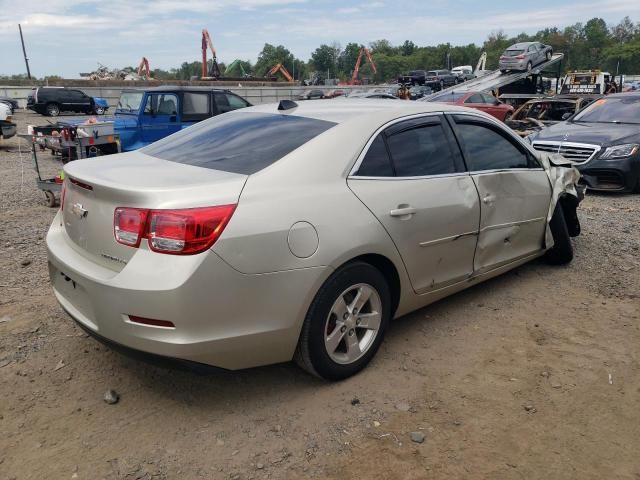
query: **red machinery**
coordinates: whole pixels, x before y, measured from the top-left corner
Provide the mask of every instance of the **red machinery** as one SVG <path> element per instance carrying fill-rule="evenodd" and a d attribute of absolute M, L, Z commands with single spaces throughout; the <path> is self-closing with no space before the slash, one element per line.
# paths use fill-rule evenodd
<path fill-rule="evenodd" d="M 366 56 L 373 73 L 377 73 L 377 69 L 369 51 L 366 47 L 362 47 L 359 53 L 352 75 L 351 79 L 348 84 L 351 85 L 359 85 L 363 83 L 358 79 L 359 71 L 362 61 L 363 56 Z"/>
<path fill-rule="evenodd" d="M 220 77 L 221 73 L 217 61 L 216 52 L 213 46 L 211 38 L 207 29 L 202 29 L 202 42 L 201 46 L 202 50 L 202 78 L 212 78 L 216 79 Z M 207 48 L 211 49 L 212 55 L 212 64 L 210 69 L 208 69 L 207 52 Z"/>
<path fill-rule="evenodd" d="M 143 77 L 147 80 L 151 79 L 150 74 L 150 67 L 148 59 L 146 57 L 142 57 L 142 58 L 138 67 L 137 74 L 138 76 Z"/>

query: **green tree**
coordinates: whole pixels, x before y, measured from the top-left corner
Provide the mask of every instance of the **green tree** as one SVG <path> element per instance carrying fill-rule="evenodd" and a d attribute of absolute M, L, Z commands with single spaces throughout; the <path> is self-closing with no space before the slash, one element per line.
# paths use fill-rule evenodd
<path fill-rule="evenodd" d="M 415 51 L 417 47 L 415 43 L 414 42 L 409 40 L 405 40 L 405 41 L 400 48 L 402 56 L 408 56 L 412 55 Z"/>
<path fill-rule="evenodd" d="M 281 45 L 276 46 L 266 43 L 263 48 L 258 57 L 254 70 L 256 76 L 265 76 L 269 70 L 279 63 L 281 63 L 289 70 L 291 69 L 295 58 L 293 54 L 285 47 Z"/>
<path fill-rule="evenodd" d="M 340 54 L 338 60 L 339 76 L 343 78 L 350 78 L 353 70 L 361 49 L 362 45 L 355 43 L 348 43 L 344 49 Z"/>
<path fill-rule="evenodd" d="M 338 63 L 338 59 L 341 52 L 338 44 L 330 45 L 322 44 L 311 54 L 311 58 L 310 60 L 316 70 L 322 72 L 326 73 L 327 71 L 332 72 L 335 76 L 337 73 Z"/>

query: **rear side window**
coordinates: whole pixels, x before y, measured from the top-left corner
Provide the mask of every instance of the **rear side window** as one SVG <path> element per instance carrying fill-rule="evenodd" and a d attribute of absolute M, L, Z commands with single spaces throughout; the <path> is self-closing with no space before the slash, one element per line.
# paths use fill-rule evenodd
<path fill-rule="evenodd" d="M 529 156 L 508 139 L 488 126 L 472 123 L 457 123 L 456 130 L 465 147 L 469 169 L 471 171 L 520 168 L 529 168 L 535 165 L 530 165 Z"/>
<path fill-rule="evenodd" d="M 210 94 L 208 93 L 185 92 L 183 96 L 183 112 L 182 119 L 186 121 L 195 121 L 202 120 L 209 117 L 209 102 Z"/>
<path fill-rule="evenodd" d="M 405 177 L 435 175 L 453 173 L 457 171 L 454 158 L 447 138 L 441 124 L 437 123 L 420 126 L 391 135 L 387 140 L 397 177 Z"/>
<path fill-rule="evenodd" d="M 368 150 L 357 173 L 358 176 L 387 177 L 394 176 L 394 173 L 382 134 L 379 134 L 371 145 Z"/>
<path fill-rule="evenodd" d="M 169 136 L 142 149 L 142 153 L 166 160 L 184 164 L 248 175 L 260 171 L 332 127 L 336 123 L 299 116 L 257 113 L 239 113 L 214 117 Z"/>
<path fill-rule="evenodd" d="M 218 92 L 214 92 L 214 100 L 218 114 L 224 113 L 249 106 L 248 103 L 241 98 L 236 95 Z"/>
<path fill-rule="evenodd" d="M 464 103 L 469 104 L 480 104 L 485 103 L 481 94 L 474 94 L 468 98 Z"/>

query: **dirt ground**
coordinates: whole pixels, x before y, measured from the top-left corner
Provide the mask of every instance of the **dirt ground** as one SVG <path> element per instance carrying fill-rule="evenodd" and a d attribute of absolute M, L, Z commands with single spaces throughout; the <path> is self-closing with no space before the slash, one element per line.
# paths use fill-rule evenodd
<path fill-rule="evenodd" d="M 206 375 L 158 368 L 119 355 L 86 336 L 59 308 L 48 284 L 44 237 L 55 210 L 45 207 L 42 194 L 35 188 L 30 156 L 12 139 L 0 145 L 0 479 L 329 479 L 640 479 L 640 196 L 589 194 L 579 210 L 584 234 L 575 240 L 576 259 L 569 267 L 551 267 L 537 261 L 395 321 L 374 362 L 360 375 L 339 383 L 326 383 L 309 376 L 291 364 Z M 19 130 L 24 133 L 26 123 L 46 123 L 40 115 L 18 113 Z M 106 389 L 117 390 L 121 401 L 111 406 L 102 400 Z M 53 174 L 59 166 L 45 154 L 45 169 Z M 424 433 L 424 443 L 412 442 L 410 432 Z"/>

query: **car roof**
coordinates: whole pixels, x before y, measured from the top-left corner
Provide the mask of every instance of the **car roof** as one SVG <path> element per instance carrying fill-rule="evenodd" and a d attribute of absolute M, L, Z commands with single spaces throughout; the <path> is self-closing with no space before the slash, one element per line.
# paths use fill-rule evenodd
<path fill-rule="evenodd" d="M 144 88 L 145 87 L 137 88 L 125 88 L 121 91 L 126 92 L 155 92 L 178 91 L 196 91 L 201 92 L 216 91 L 220 92 L 233 93 L 226 89 L 216 88 L 205 86 L 178 86 L 166 85 L 164 86 L 159 86 Z"/>
<path fill-rule="evenodd" d="M 285 114 L 299 116 L 338 123 L 342 123 L 357 118 L 365 118 L 374 113 L 391 120 L 406 115 L 447 111 L 448 112 L 468 112 L 468 109 L 451 105 L 423 102 L 397 101 L 391 102 L 387 99 L 348 98 L 309 102 L 296 102 L 298 106 L 293 109 L 284 111 L 278 110 L 278 103 L 266 104 L 236 110 L 237 113 L 262 113 Z"/>
<path fill-rule="evenodd" d="M 524 49 L 535 43 L 541 43 L 539 42 L 520 42 L 522 43 L 518 43 L 514 44 L 507 48 L 507 50 L 518 49 Z"/>

